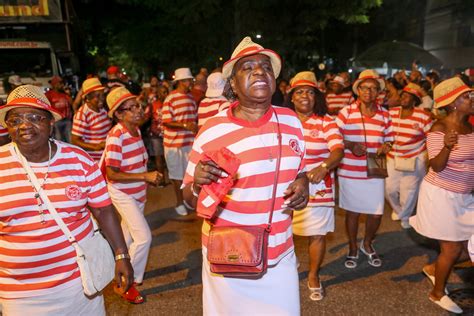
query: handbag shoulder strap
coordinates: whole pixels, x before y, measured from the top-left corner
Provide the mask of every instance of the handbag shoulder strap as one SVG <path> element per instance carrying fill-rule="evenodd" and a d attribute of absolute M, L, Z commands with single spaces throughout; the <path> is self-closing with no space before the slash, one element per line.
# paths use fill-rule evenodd
<path fill-rule="evenodd" d="M 64 222 L 61 218 L 52 204 L 48 196 L 41 187 L 37 178 L 30 165 L 26 159 L 21 153 L 15 143 L 13 143 L 13 148 L 29 178 L 34 187 L 35 190 L 47 207 L 51 215 L 58 225 L 64 234 L 68 239 L 70 243 L 76 243 L 76 240 Z"/>

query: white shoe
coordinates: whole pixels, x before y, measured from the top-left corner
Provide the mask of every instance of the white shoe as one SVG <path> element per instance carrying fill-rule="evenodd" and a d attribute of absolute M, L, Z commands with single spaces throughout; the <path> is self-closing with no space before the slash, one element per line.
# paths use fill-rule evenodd
<path fill-rule="evenodd" d="M 398 214 L 393 211 L 392 211 L 391 216 L 391 218 L 393 221 L 397 221 L 401 219 L 399 217 Z"/>
<path fill-rule="evenodd" d="M 441 299 L 437 301 L 429 297 L 430 300 L 441 307 L 442 308 L 450 312 L 454 313 L 459 314 L 463 313 L 463 311 L 449 296 L 445 295 L 444 295 Z"/>
<path fill-rule="evenodd" d="M 176 207 L 175 206 L 175 210 L 177 214 L 181 216 L 185 216 L 189 214 L 188 213 L 185 206 L 183 204 Z"/>
<path fill-rule="evenodd" d="M 409 222 L 408 220 L 401 220 L 401 227 L 404 229 L 410 229 L 412 227 Z"/>

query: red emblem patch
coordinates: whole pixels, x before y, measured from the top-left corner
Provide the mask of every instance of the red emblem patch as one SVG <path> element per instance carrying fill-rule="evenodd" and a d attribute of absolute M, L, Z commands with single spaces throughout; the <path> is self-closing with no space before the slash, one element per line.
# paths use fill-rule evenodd
<path fill-rule="evenodd" d="M 65 193 L 68 199 L 71 200 L 75 201 L 80 200 L 82 196 L 82 192 L 79 186 L 77 185 L 70 185 L 65 188 Z"/>
<path fill-rule="evenodd" d="M 301 155 L 301 149 L 300 149 L 298 141 L 296 139 L 292 139 L 289 141 L 289 145 L 294 152 L 298 155 Z"/>
<path fill-rule="evenodd" d="M 310 135 L 312 138 L 318 138 L 319 135 L 319 131 L 317 130 L 311 130 Z"/>
<path fill-rule="evenodd" d="M 413 123 L 413 129 L 417 130 L 421 129 L 421 125 L 420 127 L 419 123 Z"/>

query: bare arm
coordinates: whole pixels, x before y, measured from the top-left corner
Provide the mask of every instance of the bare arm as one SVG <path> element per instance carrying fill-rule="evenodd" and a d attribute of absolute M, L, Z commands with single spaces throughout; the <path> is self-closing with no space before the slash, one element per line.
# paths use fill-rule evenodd
<path fill-rule="evenodd" d="M 446 132 L 446 126 L 441 122 L 437 122 L 432 127 L 431 131 L 437 131 L 445 133 L 444 140 L 444 146 L 437 156 L 429 160 L 429 164 L 433 171 L 438 172 L 443 171 L 446 167 L 449 157 L 450 153 L 454 146 L 457 142 L 457 133 L 453 130 Z"/>
<path fill-rule="evenodd" d="M 72 144 L 80 147 L 88 151 L 99 151 L 105 148 L 105 142 L 97 143 L 88 143 L 84 142 L 82 138 L 79 136 L 72 134 L 71 137 L 71 142 Z"/>
<path fill-rule="evenodd" d="M 324 163 L 328 166 L 324 167 L 321 165 L 317 166 L 319 167 L 314 168 L 307 173 L 308 179 L 309 179 L 311 183 L 318 183 L 322 180 L 323 180 L 327 173 L 338 166 L 344 155 L 343 149 L 342 148 L 338 148 L 331 152 L 329 156 L 324 162 Z"/>
<path fill-rule="evenodd" d="M 155 185 L 161 180 L 163 176 L 160 172 L 156 171 L 147 172 L 139 173 L 130 173 L 122 172 L 116 167 L 107 166 L 106 169 L 107 179 L 118 182 L 131 182 L 144 181 L 150 184 Z"/>
<path fill-rule="evenodd" d="M 163 126 L 173 129 L 184 129 L 192 132 L 195 133 L 197 132 L 197 124 L 193 122 L 167 122 L 162 124 L 165 125 Z"/>

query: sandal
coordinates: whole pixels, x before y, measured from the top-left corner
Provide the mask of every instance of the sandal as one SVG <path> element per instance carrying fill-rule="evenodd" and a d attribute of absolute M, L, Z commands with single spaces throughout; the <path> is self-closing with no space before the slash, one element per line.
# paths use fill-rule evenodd
<path fill-rule="evenodd" d="M 325 296 L 325 291 L 321 281 L 320 282 L 320 287 L 316 288 L 314 288 L 310 287 L 309 282 L 310 281 L 308 281 L 307 285 L 310 292 L 309 298 L 313 301 L 321 301 Z"/>
<path fill-rule="evenodd" d="M 374 267 L 381 267 L 382 263 L 381 259 L 379 257 L 375 251 L 375 250 L 371 253 L 369 253 L 365 250 L 363 242 L 363 240 L 362 240 L 359 248 L 363 254 L 364 253 L 368 258 L 368 264 Z"/>
<path fill-rule="evenodd" d="M 127 292 L 123 293 L 120 292 L 118 287 L 116 286 L 118 285 L 114 285 L 114 291 L 127 301 L 133 304 L 140 304 L 144 302 L 144 298 L 136 288 L 136 283 L 134 283 L 129 289 Z"/>
<path fill-rule="evenodd" d="M 349 269 L 353 269 L 357 267 L 358 264 L 357 261 L 359 259 L 359 255 L 358 252 L 356 256 L 353 256 L 347 255 L 344 263 L 345 267 Z"/>

